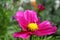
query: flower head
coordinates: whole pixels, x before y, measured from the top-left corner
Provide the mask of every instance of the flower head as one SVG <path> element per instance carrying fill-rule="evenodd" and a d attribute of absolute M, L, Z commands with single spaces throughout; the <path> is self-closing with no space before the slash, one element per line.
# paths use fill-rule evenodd
<path fill-rule="evenodd" d="M 25 12 L 21 11 L 17 11 L 15 17 L 15 18 L 22 29 L 24 31 L 20 32 L 17 32 L 13 34 L 14 37 L 23 38 L 28 38 L 32 35 L 43 36 L 53 34 L 55 33 L 57 29 L 55 25 L 54 27 L 48 20 L 41 22 L 40 21 L 38 17 L 37 18 L 37 13 L 35 11 L 31 10 L 26 10 Z"/>
<path fill-rule="evenodd" d="M 45 10 L 45 8 L 42 4 L 38 4 L 38 9 L 41 11 Z"/>

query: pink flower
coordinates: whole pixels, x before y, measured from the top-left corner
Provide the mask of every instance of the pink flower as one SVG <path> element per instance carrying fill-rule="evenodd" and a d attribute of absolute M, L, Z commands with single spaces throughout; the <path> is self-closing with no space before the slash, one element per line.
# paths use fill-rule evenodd
<path fill-rule="evenodd" d="M 56 26 L 52 26 L 52 25 L 48 20 L 41 22 L 40 23 L 40 19 L 37 17 L 37 13 L 35 11 L 31 10 L 26 10 L 25 12 L 21 11 L 17 11 L 15 17 L 15 18 L 22 29 L 22 32 L 17 32 L 12 35 L 15 37 L 21 38 L 25 38 L 25 39 L 30 37 L 31 35 L 42 36 L 53 34 L 55 33 L 57 29 Z"/>
<path fill-rule="evenodd" d="M 45 10 L 45 8 L 42 4 L 38 4 L 38 9 L 41 11 Z"/>

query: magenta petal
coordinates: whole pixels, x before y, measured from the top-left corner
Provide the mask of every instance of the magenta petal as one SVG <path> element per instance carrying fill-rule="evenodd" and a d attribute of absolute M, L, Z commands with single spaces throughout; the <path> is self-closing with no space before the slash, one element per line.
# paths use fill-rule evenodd
<path fill-rule="evenodd" d="M 51 27 L 46 29 L 39 30 L 34 33 L 38 36 L 43 36 L 50 35 L 55 33 L 57 29 L 57 27 L 53 26 L 55 27 Z"/>
<path fill-rule="evenodd" d="M 24 13 L 24 15 L 25 19 L 29 22 L 37 22 L 38 21 L 37 14 L 35 11 L 31 10 L 26 10 Z"/>
<path fill-rule="evenodd" d="M 38 21 L 36 22 L 39 26 L 40 22 L 40 17 L 38 17 Z"/>
<path fill-rule="evenodd" d="M 24 38 L 25 39 L 30 37 L 30 33 L 28 32 L 18 32 L 12 35 L 15 37 L 20 38 Z"/>
<path fill-rule="evenodd" d="M 18 22 L 18 23 L 23 30 L 25 31 L 27 28 L 27 24 L 29 23 L 25 20 L 24 16 L 24 12 L 20 11 L 17 11 L 15 17 L 15 18 Z"/>
<path fill-rule="evenodd" d="M 43 22 L 39 24 L 39 28 L 46 28 L 47 26 L 47 28 L 52 26 L 50 22 L 47 20 L 45 21 L 43 21 Z"/>
<path fill-rule="evenodd" d="M 21 11 L 17 11 L 15 17 L 15 18 L 18 22 L 22 16 L 23 17 L 24 14 L 23 13 L 25 12 Z"/>

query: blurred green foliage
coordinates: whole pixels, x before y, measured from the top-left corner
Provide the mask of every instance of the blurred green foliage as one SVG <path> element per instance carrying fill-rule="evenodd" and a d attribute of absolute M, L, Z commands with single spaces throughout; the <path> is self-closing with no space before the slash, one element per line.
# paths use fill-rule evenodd
<path fill-rule="evenodd" d="M 15 32 L 20 31 L 21 30 L 19 26 L 16 21 L 17 20 L 14 20 L 12 19 L 15 14 L 15 13 L 18 9 L 19 8 L 20 4 L 17 4 L 20 2 L 20 0 L 0 0 L 0 40 L 23 40 L 19 38 L 14 38 L 12 34 Z M 46 9 L 44 11 L 40 12 L 39 11 L 39 15 L 42 21 L 45 20 L 49 20 L 55 25 L 58 27 L 57 33 L 55 35 L 51 36 L 40 37 L 32 36 L 31 39 L 28 40 L 60 40 L 60 35 L 59 37 L 60 33 L 60 6 L 56 11 L 54 7 L 55 5 L 55 0 L 37 0 L 37 4 L 41 3 L 42 4 L 44 5 Z M 22 4 L 21 6 L 25 9 L 23 10 L 29 9 L 33 9 L 31 5 L 30 4 L 30 3 L 26 4 Z M 8 3 L 8 5 L 5 4 Z M 27 8 L 27 6 L 28 6 L 28 7 Z M 42 18 L 43 18 L 43 19 L 42 20 Z M 17 2 L 18 2 L 18 3 L 17 3 Z"/>

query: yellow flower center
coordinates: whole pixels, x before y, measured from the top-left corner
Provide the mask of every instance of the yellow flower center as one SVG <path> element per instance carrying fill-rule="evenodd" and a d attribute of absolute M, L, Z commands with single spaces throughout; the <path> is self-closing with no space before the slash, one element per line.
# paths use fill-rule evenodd
<path fill-rule="evenodd" d="M 28 29 L 32 31 L 34 31 L 38 29 L 38 25 L 35 23 L 32 23 L 28 24 Z"/>

